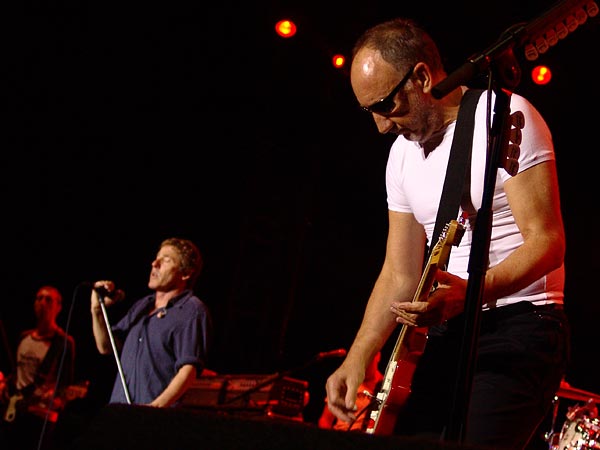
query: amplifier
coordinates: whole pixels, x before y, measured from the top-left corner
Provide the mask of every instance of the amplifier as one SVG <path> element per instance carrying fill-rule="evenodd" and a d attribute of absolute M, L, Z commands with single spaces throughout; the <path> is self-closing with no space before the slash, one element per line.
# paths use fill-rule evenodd
<path fill-rule="evenodd" d="M 227 375 L 203 376 L 195 380 L 182 397 L 179 404 L 183 407 L 203 408 L 235 412 L 255 412 L 269 416 L 281 416 L 285 418 L 301 418 L 302 411 L 308 402 L 308 381 L 277 375 L 251 374 L 243 375 Z"/>

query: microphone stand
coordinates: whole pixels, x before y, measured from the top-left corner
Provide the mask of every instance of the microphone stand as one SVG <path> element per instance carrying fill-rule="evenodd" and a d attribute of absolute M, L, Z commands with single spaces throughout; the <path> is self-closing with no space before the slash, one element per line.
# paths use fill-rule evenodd
<path fill-rule="evenodd" d="M 598 6 L 592 1 L 585 3 L 580 0 L 562 0 L 539 17 L 528 24 L 517 24 L 506 31 L 496 42 L 481 53 L 475 55 L 432 89 L 432 95 L 439 99 L 458 87 L 467 84 L 479 73 L 489 71 L 489 84 L 495 92 L 494 117 L 488 142 L 485 178 L 481 206 L 477 214 L 477 221 L 473 234 L 473 242 L 469 258 L 468 271 L 469 275 L 464 308 L 465 323 L 457 370 L 457 376 L 448 424 L 445 434 L 446 439 L 463 442 L 466 433 L 468 407 L 470 399 L 474 365 L 477 354 L 476 347 L 480 329 L 481 301 L 488 262 L 492 222 L 492 203 L 498 168 L 501 164 L 501 156 L 506 157 L 510 130 L 510 90 L 514 89 L 520 81 L 521 72 L 513 52 L 514 47 L 524 46 L 526 59 L 534 59 L 537 53 L 532 42 L 539 46 L 541 42 L 540 52 L 544 52 L 547 46 L 556 43 L 556 39 L 549 39 L 557 33 L 563 38 L 585 21 L 586 15 L 592 17 L 598 14 Z M 570 26 L 565 28 L 565 22 Z"/>
<path fill-rule="evenodd" d="M 106 308 L 104 300 L 104 295 L 100 292 L 96 291 L 98 296 L 99 301 L 104 319 L 109 336 L 110 341 L 112 349 L 116 362 L 120 378 L 127 402 L 127 403 L 131 405 L 131 400 L 130 396 L 124 375 L 120 359 L 118 355 L 118 352 L 108 317 Z"/>
<path fill-rule="evenodd" d="M 494 105 L 495 115 L 490 134 L 491 139 L 489 144 L 481 207 L 477 213 L 477 222 L 474 230 L 468 268 L 469 275 L 468 279 L 464 311 L 465 316 L 463 337 L 457 367 L 457 377 L 453 397 L 453 404 L 447 430 L 447 439 L 462 442 L 466 433 L 468 407 L 470 398 L 474 366 L 477 354 L 476 347 L 480 329 L 481 300 L 488 263 L 489 248 L 493 215 L 492 204 L 493 196 L 500 159 L 506 144 L 506 134 L 503 130 L 510 125 L 509 121 L 510 109 L 510 94 L 499 88 L 495 88 L 496 98 Z"/>

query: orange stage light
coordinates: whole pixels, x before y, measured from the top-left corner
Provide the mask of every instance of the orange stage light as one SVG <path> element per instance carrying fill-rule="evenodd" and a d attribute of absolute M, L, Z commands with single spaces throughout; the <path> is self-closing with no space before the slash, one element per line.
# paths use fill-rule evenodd
<path fill-rule="evenodd" d="M 337 54 L 332 57 L 332 63 L 335 68 L 343 68 L 345 64 L 346 60 L 345 56 L 341 54 Z"/>
<path fill-rule="evenodd" d="M 297 28 L 294 22 L 288 19 L 284 19 L 277 22 L 275 26 L 275 29 L 278 35 L 284 38 L 288 38 L 292 37 L 296 34 Z"/>
<path fill-rule="evenodd" d="M 548 84 L 550 82 L 552 75 L 551 70 L 546 66 L 540 65 L 532 69 L 531 74 L 532 79 L 535 84 L 542 85 Z"/>

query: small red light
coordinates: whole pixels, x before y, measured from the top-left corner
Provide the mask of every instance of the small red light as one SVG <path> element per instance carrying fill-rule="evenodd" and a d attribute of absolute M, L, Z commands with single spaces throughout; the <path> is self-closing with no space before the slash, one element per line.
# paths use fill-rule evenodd
<path fill-rule="evenodd" d="M 532 70 L 531 74 L 533 82 L 539 85 L 544 85 L 550 82 L 551 78 L 552 78 L 552 74 L 550 70 L 547 66 L 537 66 Z"/>
<path fill-rule="evenodd" d="M 332 59 L 332 63 L 335 68 L 341 68 L 345 65 L 346 59 L 344 55 L 340 54 L 335 54 Z"/>
<path fill-rule="evenodd" d="M 296 34 L 297 28 L 295 24 L 290 20 L 285 19 L 277 22 L 275 26 L 275 29 L 278 35 L 284 38 L 288 38 L 292 37 Z"/>

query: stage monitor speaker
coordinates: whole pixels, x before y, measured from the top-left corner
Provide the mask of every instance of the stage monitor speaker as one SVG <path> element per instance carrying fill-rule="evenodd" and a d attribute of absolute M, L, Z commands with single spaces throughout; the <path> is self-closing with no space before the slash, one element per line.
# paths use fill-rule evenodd
<path fill-rule="evenodd" d="M 72 450 L 197 450 L 409 450 L 484 450 L 479 448 L 437 441 L 429 441 L 393 436 L 378 436 L 361 433 L 319 429 L 315 425 L 287 420 L 279 420 L 266 417 L 254 417 L 244 418 L 224 413 L 173 408 L 155 408 L 144 406 L 120 405 L 108 405 L 102 409 L 65 449 Z"/>

